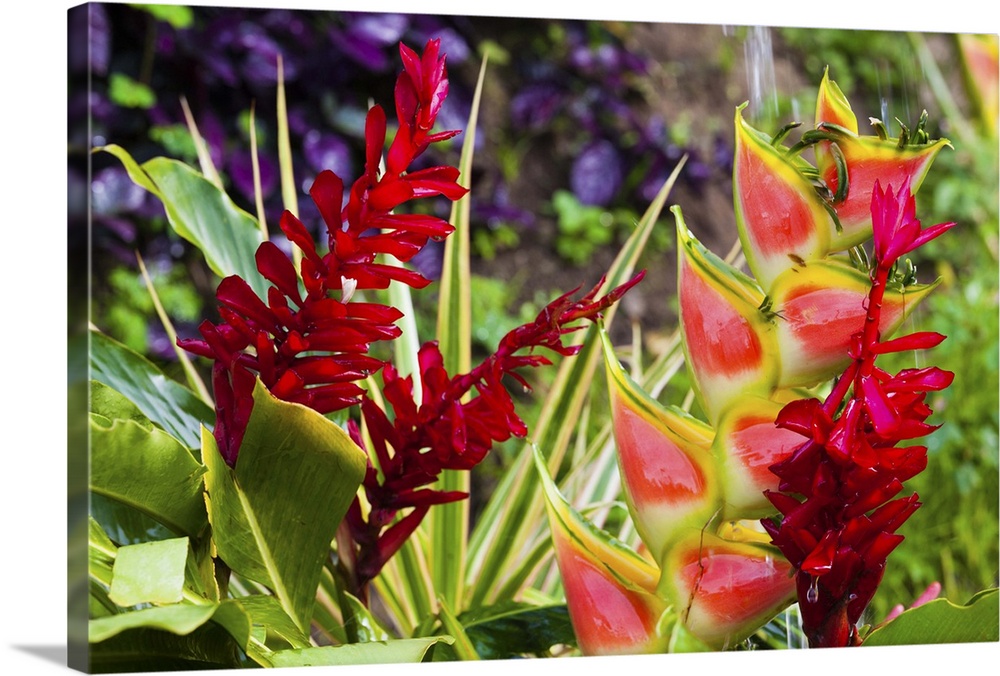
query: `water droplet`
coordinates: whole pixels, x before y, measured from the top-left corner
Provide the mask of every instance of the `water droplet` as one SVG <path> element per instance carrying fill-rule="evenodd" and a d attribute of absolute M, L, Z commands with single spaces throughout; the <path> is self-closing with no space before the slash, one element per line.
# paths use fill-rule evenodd
<path fill-rule="evenodd" d="M 811 603 L 815 603 L 818 599 L 819 594 L 818 589 L 818 578 L 814 576 L 811 580 L 809 588 L 806 595 L 806 601 Z"/>

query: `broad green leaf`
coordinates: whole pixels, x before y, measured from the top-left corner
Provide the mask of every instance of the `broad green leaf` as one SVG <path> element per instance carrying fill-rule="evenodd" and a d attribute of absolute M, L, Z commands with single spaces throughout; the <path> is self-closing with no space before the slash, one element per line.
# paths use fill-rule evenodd
<path fill-rule="evenodd" d="M 307 630 L 323 565 L 338 527 L 363 478 L 366 462 L 364 453 L 342 429 L 309 407 L 277 400 L 258 380 L 253 396 L 254 404 L 235 468 L 229 468 L 220 455 L 214 439 L 203 427 L 203 457 L 207 468 L 208 511 L 219 556 L 238 574 L 272 589 L 281 606 L 303 632 Z"/>
<path fill-rule="evenodd" d="M 150 191 L 163 203 L 169 223 L 178 234 L 201 250 L 210 268 L 221 277 L 236 274 L 243 278 L 262 298 L 266 298 L 267 283 L 256 270 L 255 253 L 263 238 L 255 219 L 237 206 L 226 193 L 215 186 L 201 174 L 185 164 L 173 159 L 156 157 L 139 166 L 124 149 L 114 144 L 100 148 L 122 161 L 134 182 Z"/>
<path fill-rule="evenodd" d="M 437 643 L 452 643 L 451 637 L 431 637 L 429 638 L 406 639 L 365 643 L 276 651 L 269 656 L 270 666 L 279 667 L 367 665 L 411 663 L 421 662 L 426 658 L 430 649 Z"/>
<path fill-rule="evenodd" d="M 934 600 L 920 606 L 907 610 L 887 624 L 872 631 L 864 640 L 862 646 L 875 646 L 977 642 L 995 642 L 999 640 L 998 619 L 1000 615 L 1000 593 L 994 588 L 979 593 L 965 605 L 957 605 L 944 598 Z"/>
<path fill-rule="evenodd" d="M 179 534 L 197 535 L 207 523 L 201 478 L 204 468 L 179 441 L 147 421 L 132 419 L 113 419 L 93 411 L 90 415 L 92 452 L 91 457 L 90 488 L 92 492 L 122 503 L 140 511 Z M 112 391 L 98 384 L 95 388 L 106 400 Z M 111 416 L 116 411 L 105 411 Z M 118 401 L 125 399 L 118 394 Z M 118 413 L 129 414 L 127 410 Z"/>
<path fill-rule="evenodd" d="M 144 627 L 158 629 L 179 635 L 187 635 L 211 619 L 218 607 L 216 604 L 197 605 L 183 604 L 174 604 L 160 607 L 153 607 L 92 620 L 89 626 L 89 639 L 91 643 L 98 643 L 128 630 Z"/>
<path fill-rule="evenodd" d="M 91 331 L 90 360 L 92 378 L 109 386 L 134 403 L 149 420 L 160 426 L 190 449 L 197 449 L 200 444 L 199 430 L 202 424 L 212 427 L 215 417 L 214 411 L 191 391 L 170 378 L 147 359 L 111 338 L 97 331 Z"/>
<path fill-rule="evenodd" d="M 166 630 L 144 627 L 124 630 L 98 643 L 90 644 L 90 671 L 97 673 L 118 672 L 143 672 L 152 671 L 231 668 L 239 667 L 243 661 L 238 643 L 223 626 L 215 622 L 206 621 L 182 635 Z M 154 608 L 149 611 L 166 611 L 178 608 L 197 608 L 193 606 L 171 606 L 163 608 Z M 128 613 L 108 620 L 140 613 Z M 104 618 L 90 623 L 104 622 Z"/>
<path fill-rule="evenodd" d="M 460 615 L 459 619 L 465 627 L 465 632 L 478 654 L 484 659 L 510 659 L 525 655 L 545 655 L 554 645 L 575 645 L 576 641 L 566 604 L 552 605 L 541 607 L 517 602 L 506 602 L 497 606 L 493 606 Z"/>
<path fill-rule="evenodd" d="M 471 191 L 453 204 L 450 222 L 456 228 L 446 241 L 442 272 L 436 333 L 446 370 L 452 375 L 469 372 L 471 368 L 471 302 L 470 237 Z M 429 528 L 431 539 L 431 552 L 428 557 L 435 591 L 452 607 L 461 607 L 464 588 L 469 510 L 469 500 L 463 500 L 437 506 L 430 511 Z M 479 109 L 487 62 L 486 56 L 482 62 L 467 124 L 459 165 L 460 174 L 466 184 L 470 182 Z M 445 470 L 434 486 L 436 490 L 470 492 L 469 472 Z"/>
<path fill-rule="evenodd" d="M 537 474 L 532 464 L 532 447 L 529 443 L 511 466 L 492 495 L 470 538 L 466 579 L 473 597 L 463 607 L 476 608 L 484 603 L 506 600 L 495 595 L 497 589 L 516 590 L 533 572 L 520 558 L 544 523 L 544 507 Z M 550 473 L 557 471 L 568 446 L 573 427 L 565 423 L 579 418 L 600 357 L 600 348 L 595 326 L 576 333 L 574 343 L 582 345 L 580 352 L 573 358 L 562 360 L 548 397 L 530 433 L 530 441 L 546 451 Z M 666 202 L 668 196 L 685 162 L 682 160 L 661 189 L 622 248 L 609 270 L 602 293 L 629 280 Z M 616 310 L 614 305 L 605 314 L 605 324 L 610 327 Z"/>
<path fill-rule="evenodd" d="M 129 545 L 119 548 L 115 560 L 110 588 L 110 599 L 120 606 L 127 607 L 142 604 L 164 604 L 177 603 L 182 600 L 189 541 L 187 537 Z"/>

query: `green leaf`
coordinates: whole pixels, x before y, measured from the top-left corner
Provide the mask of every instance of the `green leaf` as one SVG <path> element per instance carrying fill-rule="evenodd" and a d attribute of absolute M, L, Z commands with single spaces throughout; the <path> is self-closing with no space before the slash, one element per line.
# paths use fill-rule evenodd
<path fill-rule="evenodd" d="M 200 444 L 199 430 L 202 424 L 210 426 L 214 423 L 215 416 L 214 411 L 191 391 L 167 376 L 147 359 L 111 338 L 97 331 L 91 331 L 90 360 L 92 378 L 111 387 L 126 397 L 150 420 L 161 427 L 190 449 L 197 449 Z"/>
<path fill-rule="evenodd" d="M 436 332 L 445 368 L 452 375 L 469 372 L 471 368 L 471 310 L 470 233 L 471 191 L 453 204 L 450 221 L 455 230 L 446 241 L 439 299 L 439 309 Z M 469 510 L 469 500 L 435 506 L 430 513 L 431 553 L 428 557 L 435 593 L 439 594 L 453 607 L 461 607 L 464 587 Z M 487 63 L 485 56 L 481 66 L 468 121 L 459 164 L 460 174 L 466 183 L 470 181 L 479 108 Z M 445 470 L 434 486 L 435 490 L 470 492 L 469 472 Z"/>
<path fill-rule="evenodd" d="M 178 635 L 187 635 L 211 619 L 218 607 L 216 604 L 199 605 L 181 604 L 148 608 L 92 620 L 89 624 L 89 639 L 91 643 L 98 643 L 128 630 L 142 627 L 160 629 Z"/>
<path fill-rule="evenodd" d="M 428 651 L 438 643 L 452 643 L 451 637 L 428 637 L 430 638 L 407 639 L 301 649 L 276 651 L 269 656 L 270 667 L 366 665 L 414 663 L 423 661 L 428 655 Z"/>
<path fill-rule="evenodd" d="M 203 429 L 203 458 L 207 468 L 208 511 L 219 556 L 238 574 L 270 587 L 283 609 L 303 632 L 308 629 L 320 575 L 337 528 L 361 483 L 366 467 L 366 455 L 342 429 L 310 408 L 276 399 L 258 380 L 253 394 L 254 405 L 234 470 L 223 461 L 212 435 Z"/>
<path fill-rule="evenodd" d="M 876 646 L 976 642 L 995 642 L 999 640 L 998 619 L 1000 615 L 1000 593 L 994 588 L 980 592 L 965 605 L 959 606 L 946 599 L 937 599 L 905 611 L 889 623 L 872 631 L 864 640 L 862 646 Z"/>
<path fill-rule="evenodd" d="M 205 621 L 184 634 L 142 626 L 122 630 L 103 640 L 90 646 L 90 671 L 97 673 L 122 672 L 137 672 L 215 668 L 234 668 L 241 665 L 242 659 L 239 644 L 221 624 Z M 162 608 L 156 608 L 92 621 L 90 625 L 155 611 L 170 611 L 189 608 L 201 610 L 194 606 L 170 606 Z M 169 613 L 160 612 L 160 621 L 173 626 L 177 625 L 166 618 Z"/>
<path fill-rule="evenodd" d="M 90 491 L 138 509 L 178 533 L 196 535 L 206 523 L 201 476 L 205 470 L 184 446 L 169 434 L 156 427 L 119 393 L 95 381 L 93 389 L 97 394 L 92 404 L 100 410 L 90 413 L 91 445 Z"/>
<path fill-rule="evenodd" d="M 108 537 L 98 522 L 88 517 L 89 525 L 88 560 L 88 572 L 90 577 L 100 582 L 105 586 L 110 586 L 112 577 L 112 569 L 118 548 Z"/>
<path fill-rule="evenodd" d="M 205 470 L 184 446 L 173 437 L 144 419 L 133 418 L 134 412 L 128 409 L 110 410 L 107 402 L 113 390 L 97 384 L 95 390 L 101 393 L 101 400 L 95 401 L 107 415 L 96 412 L 90 413 L 91 445 L 90 488 L 92 492 L 137 509 L 179 534 L 197 535 L 207 523 L 201 476 Z M 116 401 L 127 401 L 116 392 Z M 109 417 L 119 415 L 131 416 L 127 418 Z"/>
<path fill-rule="evenodd" d="M 187 537 L 123 546 L 117 551 L 110 588 L 110 599 L 119 606 L 126 607 L 147 603 L 154 604 L 178 603 L 182 600 L 189 541 Z"/>
<path fill-rule="evenodd" d="M 227 194 L 198 172 L 180 161 L 161 157 L 154 158 L 140 165 L 121 147 L 113 145 L 100 148 L 122 161 L 132 180 L 154 194 L 163 203 L 169 223 L 178 234 L 201 250 L 210 268 L 221 277 L 236 274 L 245 280 L 261 298 L 266 298 L 267 282 L 256 270 L 255 253 L 263 238 L 255 219 L 236 205 Z"/>
<path fill-rule="evenodd" d="M 452 612 L 443 598 L 439 597 L 440 610 L 438 614 L 444 631 L 454 639 L 452 648 L 457 658 L 464 661 L 479 660 L 480 657 L 461 623 Z"/>
<path fill-rule="evenodd" d="M 484 659 L 510 659 L 525 655 L 545 655 L 554 645 L 575 645 L 576 641 L 566 604 L 553 605 L 541 607 L 517 602 L 506 602 L 495 606 L 487 607 L 460 615 L 459 619 L 465 627 L 465 632 L 479 655 Z"/>
<path fill-rule="evenodd" d="M 354 596 L 345 592 L 342 597 L 346 602 L 343 611 L 345 618 L 345 629 L 352 643 L 363 643 L 389 640 L 391 637 L 367 608 Z"/>

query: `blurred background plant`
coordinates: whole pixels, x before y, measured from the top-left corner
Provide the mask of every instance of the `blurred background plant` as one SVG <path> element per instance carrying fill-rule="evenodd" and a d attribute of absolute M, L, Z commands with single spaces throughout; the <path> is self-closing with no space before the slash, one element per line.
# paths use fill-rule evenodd
<path fill-rule="evenodd" d="M 907 328 L 940 331 L 950 338 L 934 352 L 940 367 L 956 372 L 955 384 L 933 406 L 944 427 L 930 439 L 929 468 L 912 486 L 925 504 L 901 531 L 906 536 L 870 610 L 875 622 L 897 603 L 910 603 L 933 580 L 943 583 L 943 594 L 961 604 L 977 590 L 996 584 L 998 552 L 997 163 L 996 121 L 983 120 L 963 74 L 955 36 L 814 29 L 751 29 L 526 19 L 113 4 L 98 4 L 89 15 L 88 40 L 77 40 L 68 65 L 71 85 L 70 112 L 88 123 L 70 128 L 69 187 L 71 194 L 87 194 L 87 163 L 92 160 L 90 244 L 85 212 L 70 212 L 70 255 L 80 256 L 91 245 L 93 258 L 93 321 L 175 374 L 173 350 L 153 316 L 133 252 L 140 252 L 180 335 L 192 336 L 198 321 L 213 311 L 215 282 L 196 253 L 167 226 L 160 206 L 110 157 L 87 158 L 89 147 L 111 142 L 127 147 L 140 162 L 160 154 L 196 162 L 181 103 L 185 99 L 234 200 L 254 212 L 248 119 L 253 107 L 265 213 L 273 229 L 282 208 L 274 95 L 277 53 L 283 57 L 295 181 L 302 191 L 323 168 L 354 176 L 362 160 L 362 121 L 371 96 L 391 98 L 398 40 L 418 44 L 440 36 L 453 85 L 441 128 L 460 128 L 467 117 L 481 53 L 492 59 L 479 120 L 472 206 L 474 341 L 484 347 L 537 312 L 544 297 L 594 279 L 608 264 L 666 177 L 685 153 L 690 157 L 669 200 L 709 231 L 696 233 L 709 248 L 724 254 L 736 239 L 731 203 L 732 109 L 748 97 L 769 98 L 773 125 L 810 118 L 815 82 L 827 64 L 858 113 L 913 125 L 924 107 L 930 112 L 930 135 L 950 138 L 956 149 L 942 152 L 919 197 L 924 222 L 958 221 L 960 230 L 922 250 L 916 263 L 922 280 L 943 277 L 943 284 Z M 640 361 L 664 354 L 675 320 L 673 228 L 657 227 L 640 265 L 651 271 L 622 307 L 643 348 Z M 498 449 L 472 479 L 487 489 L 520 446 Z M 661 400 L 676 404 L 688 389 L 682 371 L 661 387 Z M 416 264 L 432 279 L 441 266 L 441 249 L 430 246 Z M 319 219 L 308 200 L 299 200 L 301 220 L 318 231 Z M 434 296 L 418 294 L 417 318 L 434 317 Z M 458 145 L 443 150 L 455 164 Z"/>

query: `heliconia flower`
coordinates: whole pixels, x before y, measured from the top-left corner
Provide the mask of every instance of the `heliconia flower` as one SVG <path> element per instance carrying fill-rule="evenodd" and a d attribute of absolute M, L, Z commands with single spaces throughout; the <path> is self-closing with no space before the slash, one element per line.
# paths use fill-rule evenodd
<path fill-rule="evenodd" d="M 765 304 L 765 294 L 752 280 L 727 264 L 702 246 L 687 229 L 679 209 L 674 207 L 678 237 L 678 292 L 681 328 L 684 350 L 696 393 L 710 423 L 714 422 L 723 409 L 737 397 L 746 394 L 770 395 L 777 383 L 780 369 L 774 324 L 762 310 Z"/>
<path fill-rule="evenodd" d="M 815 126 L 827 138 L 816 145 L 817 170 L 833 196 L 841 189 L 839 175 L 846 172 L 847 186 L 843 201 L 834 199 L 832 205 L 837 215 L 841 229 L 832 234 L 830 251 L 842 251 L 861 243 L 871 237 L 871 214 L 870 205 L 873 186 L 878 180 L 883 185 L 890 184 L 900 186 L 908 182 L 913 192 L 917 191 L 937 153 L 951 142 L 945 139 L 933 141 L 923 138 L 883 138 L 877 135 L 860 137 L 856 119 L 845 97 L 825 71 L 817 101 Z M 919 135 L 926 136 L 920 124 L 916 130 Z"/>
<path fill-rule="evenodd" d="M 774 146 L 769 138 L 746 123 L 741 114 L 745 105 L 737 108 L 735 117 L 736 135 L 733 175 L 734 204 L 739 235 L 748 266 L 761 287 L 767 289 L 775 277 L 796 263 L 807 262 L 821 258 L 827 254 L 834 229 L 833 221 L 823 202 L 796 162 L 802 162 Z"/>
<path fill-rule="evenodd" d="M 802 443 L 802 437 L 795 432 L 775 427 L 774 422 L 782 407 L 780 403 L 760 397 L 748 396 L 740 399 L 724 411 L 716 426 L 712 452 L 718 463 L 721 493 L 724 499 L 723 519 L 745 519 L 762 517 L 773 512 L 773 507 L 764 495 L 764 490 L 777 490 L 778 478 L 770 471 L 770 466 L 786 457 Z"/>
<path fill-rule="evenodd" d="M 534 460 L 543 488 L 556 558 L 563 584 L 569 612 L 580 650 L 586 655 L 615 655 L 665 652 L 668 644 L 668 637 L 658 635 L 657 624 L 669 604 L 654 593 L 659 576 L 659 568 L 587 521 L 565 500 L 550 477 L 540 452 L 535 447 Z"/>
<path fill-rule="evenodd" d="M 749 542 L 734 542 L 706 532 L 692 534 L 671 549 L 665 561 L 658 591 L 662 596 L 673 600 L 684 624 L 693 635 L 714 649 L 730 647 L 743 640 L 779 611 L 789 605 L 795 598 L 795 587 L 792 567 L 772 545 Z"/>
<path fill-rule="evenodd" d="M 720 498 L 714 460 L 709 451 L 713 434 L 711 427 L 677 409 L 664 407 L 648 395 L 625 373 L 615 356 L 607 334 L 602 329 L 601 334 L 609 389 L 613 431 L 618 451 L 619 466 L 627 503 L 638 533 L 657 562 L 679 534 L 691 529 L 699 530 L 715 515 Z"/>
<path fill-rule="evenodd" d="M 867 274 L 840 260 L 824 259 L 785 272 L 776 279 L 770 290 L 771 309 L 775 314 L 776 337 L 780 352 L 780 387 L 808 386 L 832 377 L 844 369 L 851 360 L 849 353 L 852 337 L 864 323 L 866 312 L 865 305 L 871 283 Z M 879 329 L 885 336 L 893 333 L 910 313 L 937 284 L 913 285 L 901 288 L 891 286 L 885 291 Z"/>
<path fill-rule="evenodd" d="M 835 81 L 829 79 L 829 68 L 824 70 L 823 78 L 819 87 L 816 104 L 815 119 L 816 126 L 823 124 L 833 124 L 843 128 L 855 134 L 859 133 L 857 119 L 846 97 Z"/>
<path fill-rule="evenodd" d="M 968 81 L 967 91 L 979 108 L 983 129 L 988 135 L 995 137 L 998 131 L 997 127 L 1000 116 L 1000 104 L 997 97 L 1000 92 L 1000 43 L 996 34 L 958 34 L 957 39 L 962 59 L 963 71 Z"/>

